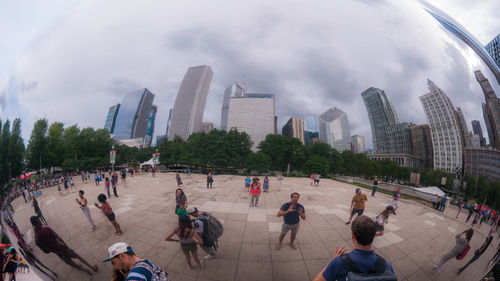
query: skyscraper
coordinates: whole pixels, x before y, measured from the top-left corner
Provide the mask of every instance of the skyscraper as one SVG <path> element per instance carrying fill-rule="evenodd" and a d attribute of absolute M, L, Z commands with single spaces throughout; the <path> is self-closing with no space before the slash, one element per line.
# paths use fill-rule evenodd
<path fill-rule="evenodd" d="M 146 133 L 144 139 L 144 147 L 148 147 L 151 146 L 152 141 L 154 132 L 155 120 L 156 115 L 157 111 L 157 107 L 156 105 L 152 105 L 148 118 L 147 125 Z"/>
<path fill-rule="evenodd" d="M 417 163 L 416 168 L 433 168 L 433 152 L 431 132 L 429 125 L 410 125 L 410 132 L 413 154 L 415 156 Z"/>
<path fill-rule="evenodd" d="M 483 115 L 485 119 L 485 123 L 487 128 L 490 145 L 496 149 L 500 149 L 500 99 L 496 97 L 496 95 L 488 80 L 484 76 L 480 70 L 475 72 L 476 79 L 480 85 L 483 91 L 485 98 L 485 102 L 482 107 L 483 109 Z"/>
<path fill-rule="evenodd" d="M 243 92 L 243 88 L 244 87 L 240 86 L 237 82 L 229 87 L 225 90 L 224 95 L 221 113 L 221 130 L 223 130 L 227 131 L 227 125 L 228 111 L 230 98 L 234 96 L 237 97 L 241 97 Z"/>
<path fill-rule="evenodd" d="M 479 120 L 472 120 L 471 125 L 472 123 L 473 133 L 474 135 L 478 135 L 480 140 L 480 145 L 481 147 L 485 147 L 486 143 L 486 141 L 483 135 L 482 128 L 481 128 Z"/>
<path fill-rule="evenodd" d="M 169 138 L 168 137 L 168 134 L 170 125 L 171 123 L 172 109 L 170 109 L 169 112 L 169 116 L 167 122 L 166 132 L 165 137 Z"/>
<path fill-rule="evenodd" d="M 472 140 L 466 137 L 467 136 L 469 131 L 468 130 L 467 124 L 465 120 L 465 118 L 459 106 L 456 110 L 455 112 L 458 122 L 461 138 L 462 138 L 464 147 L 468 147 L 472 145 L 471 141 Z"/>
<path fill-rule="evenodd" d="M 320 115 L 319 119 L 320 129 L 320 140 L 328 144 L 333 148 L 341 152 L 345 150 L 351 150 L 351 140 L 349 124 L 347 114 L 338 108 L 334 107 L 327 110 L 327 111 Z"/>
<path fill-rule="evenodd" d="M 412 154 L 412 148 L 410 139 L 409 124 L 405 122 L 399 123 L 397 114 L 392 104 L 384 91 L 373 87 L 371 87 L 360 94 L 363 98 L 368 114 L 372 131 L 372 137 L 374 148 L 376 154 L 388 154 L 401 153 Z"/>
<path fill-rule="evenodd" d="M 356 154 L 361 153 L 363 153 L 365 149 L 365 145 L 364 136 L 354 135 L 352 137 L 351 135 L 352 152 Z"/>
<path fill-rule="evenodd" d="M 282 130 L 282 135 L 285 136 L 292 138 L 296 138 L 299 139 L 304 145 L 304 119 L 295 117 L 291 117 L 283 127 Z"/>
<path fill-rule="evenodd" d="M 152 103 L 155 96 L 146 88 L 129 93 L 125 96 L 119 108 L 114 129 L 115 140 L 142 139 L 146 137 L 148 128 L 150 129 L 151 137 L 154 129 L 154 120 L 156 112 L 156 108 Z M 149 139 L 147 143 L 151 143 Z"/>
<path fill-rule="evenodd" d="M 245 94 L 241 97 L 236 96 L 230 98 L 228 113 L 228 123 L 227 127 L 229 131 L 234 128 L 241 132 L 246 132 L 250 137 L 253 143 L 252 148 L 253 151 L 257 151 L 259 145 L 265 138 L 269 134 L 274 134 L 275 129 L 275 104 L 274 95 L 270 94 Z"/>
<path fill-rule="evenodd" d="M 319 140 L 319 120 L 317 116 L 313 115 L 307 115 L 305 119 L 304 125 L 304 137 L 305 145 L 307 146 L 311 146 L 311 145 Z"/>
<path fill-rule="evenodd" d="M 116 105 L 110 107 L 108 111 L 108 113 L 105 124 L 104 128 L 110 132 L 111 135 L 112 133 L 113 135 L 116 122 L 116 120 L 120 106 L 120 104 L 116 104 Z"/>
<path fill-rule="evenodd" d="M 209 66 L 205 65 L 200 65 L 202 66 L 190 67 L 184 77 L 175 100 L 173 109 L 172 110 L 171 122 L 168 134 L 168 139 L 171 140 L 178 136 L 185 140 L 193 133 L 202 131 L 202 118 L 211 81 L 213 76 L 213 72 Z"/>
<path fill-rule="evenodd" d="M 419 98 L 423 106 L 426 116 L 428 120 L 432 136 L 433 152 L 433 168 L 452 173 L 459 171 L 462 167 L 463 147 L 463 141 L 461 137 L 460 130 L 454 107 L 450 100 L 442 90 L 435 85 L 431 80 L 427 81 L 430 92 L 424 95 Z"/>
<path fill-rule="evenodd" d="M 202 125 L 202 131 L 207 134 L 213 130 L 213 123 L 209 122 L 203 122 Z"/>
<path fill-rule="evenodd" d="M 485 46 L 486 49 L 497 65 L 500 69 L 500 34 L 498 34 L 494 39 Z"/>

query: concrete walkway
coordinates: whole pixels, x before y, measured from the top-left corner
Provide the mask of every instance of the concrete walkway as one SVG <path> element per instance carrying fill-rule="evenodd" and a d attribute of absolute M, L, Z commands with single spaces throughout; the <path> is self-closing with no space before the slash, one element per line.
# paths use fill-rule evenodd
<path fill-rule="evenodd" d="M 182 175 L 188 204 L 211 213 L 223 222 L 224 233 L 219 242 L 219 258 L 206 261 L 206 268 L 187 270 L 184 257 L 178 244 L 164 241 L 165 235 L 176 227 L 178 217 L 174 214 L 176 181 L 175 174 L 158 174 L 154 177 L 144 174 L 127 178 L 127 187 L 119 186 L 119 198 L 112 197 L 109 201 L 124 232 L 122 236 L 115 236 L 113 227 L 97 208 L 91 206 L 91 213 L 98 229 L 92 233 L 89 224 L 75 201 L 78 189 L 84 189 L 90 205 L 94 203 L 98 194 L 104 192 L 103 185 L 96 187 L 94 183 L 82 184 L 76 176 L 77 187 L 70 195 L 62 196 L 55 187 L 44 190 L 40 200 L 42 211 L 50 226 L 79 254 L 92 264 L 98 264 L 99 272 L 92 277 L 65 264 L 54 254 L 45 254 L 35 245 L 29 216 L 34 215 L 33 208 L 20 197 L 13 202 L 16 211 L 14 215 L 17 225 L 25 234 L 25 238 L 41 261 L 59 275 L 59 280 L 111 280 L 111 265 L 100 262 L 106 258 L 107 248 L 115 242 L 122 241 L 130 244 L 138 256 L 146 258 L 170 272 L 176 281 L 236 280 L 240 281 L 261 280 L 311 281 L 331 259 L 336 245 L 345 245 L 352 250 L 350 227 L 344 224 L 347 219 L 351 199 L 354 194 L 355 186 L 331 180 L 321 180 L 319 188 L 312 187 L 308 178 L 284 178 L 281 191 L 277 191 L 277 181 L 271 177 L 270 192 L 261 195 L 258 207 L 249 207 L 249 196 L 244 190 L 244 178 L 239 176 L 215 176 L 214 189 L 205 189 L 205 176 L 195 174 L 191 180 Z M 470 252 L 461 262 L 454 259 L 447 263 L 439 274 L 432 273 L 432 266 L 438 262 L 441 256 L 455 246 L 455 235 L 466 229 L 464 212 L 455 220 L 456 208 L 449 208 L 442 214 L 428 207 L 411 201 L 402 200 L 396 216 L 391 216 L 384 236 L 375 238 L 373 245 L 377 253 L 392 263 L 399 280 L 462 280 L 466 281 L 477 280 L 486 269 L 486 263 L 493 255 L 499 242 L 497 234 L 489 248 L 481 258 L 460 275 L 456 275 L 457 269 L 471 259 L 474 251 L 483 243 L 489 227 L 484 224 L 475 230 Z M 301 194 L 299 202 L 306 208 L 307 220 L 302 221 L 297 240 L 298 250 L 293 250 L 286 243 L 280 251 L 275 250 L 282 222 L 276 215 L 280 206 L 289 201 L 290 193 L 295 191 Z M 369 198 L 365 214 L 373 218 L 391 203 L 391 197 L 378 193 L 373 199 L 367 191 L 363 190 Z M 199 250 L 200 256 L 204 256 L 203 250 Z"/>

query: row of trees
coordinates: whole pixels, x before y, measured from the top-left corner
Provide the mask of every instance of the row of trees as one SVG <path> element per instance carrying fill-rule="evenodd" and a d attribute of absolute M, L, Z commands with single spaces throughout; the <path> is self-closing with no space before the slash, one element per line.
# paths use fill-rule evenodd
<path fill-rule="evenodd" d="M 25 148 L 23 140 L 21 136 L 21 119 L 15 119 L 11 124 L 9 120 L 2 122 L 0 119 L 0 186 L 7 181 L 13 176 L 20 174 L 24 168 L 24 158 Z"/>

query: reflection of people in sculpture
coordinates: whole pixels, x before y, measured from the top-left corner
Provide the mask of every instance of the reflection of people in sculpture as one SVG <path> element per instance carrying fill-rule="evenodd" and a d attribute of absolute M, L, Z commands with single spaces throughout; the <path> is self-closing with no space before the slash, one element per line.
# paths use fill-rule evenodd
<path fill-rule="evenodd" d="M 490 232 L 485 241 L 481 246 L 481 247 L 476 250 L 473 257 L 467 264 L 460 268 L 458 272 L 457 271 L 457 275 L 461 274 L 467 267 L 478 259 L 486 250 L 492 241 L 493 239 L 493 234 L 494 233 Z"/>
<path fill-rule="evenodd" d="M 20 257 L 18 253 L 16 251 L 14 247 L 10 247 L 12 248 L 9 248 L 9 253 L 2 270 L 2 279 L 5 280 L 6 273 L 9 273 L 9 281 L 14 280 L 15 280 L 15 276 L 17 271 L 19 260 L 20 262 Z"/>
<path fill-rule="evenodd" d="M 52 277 L 41 268 L 37 265 L 39 265 L 45 268 L 51 272 L 55 277 L 59 277 L 56 273 L 46 266 L 34 255 L 31 247 L 27 245 L 22 246 L 24 245 L 22 243 L 18 242 L 19 248 L 20 246 L 20 251 L 21 253 L 29 263 L 30 264 L 36 268 L 41 272 L 46 275 L 53 280 L 55 280 L 56 279 Z"/>
<path fill-rule="evenodd" d="M 72 267 L 85 272 L 90 275 L 92 275 L 92 272 L 82 267 L 82 265 L 76 263 L 73 259 L 75 258 L 79 260 L 90 268 L 95 272 L 98 270 L 97 265 L 92 266 L 85 260 L 79 255 L 71 249 L 69 247 L 59 235 L 53 231 L 50 227 L 46 227 L 42 226 L 38 216 L 33 216 L 29 219 L 34 227 L 36 245 L 44 252 L 48 254 L 48 253 L 52 252 L 59 256 L 60 259 Z"/>

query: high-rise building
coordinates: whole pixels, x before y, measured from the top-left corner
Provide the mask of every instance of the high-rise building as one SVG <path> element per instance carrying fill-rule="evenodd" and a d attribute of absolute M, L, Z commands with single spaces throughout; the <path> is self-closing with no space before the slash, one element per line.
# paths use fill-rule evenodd
<path fill-rule="evenodd" d="M 318 141 L 319 141 L 319 120 L 317 116 L 313 115 L 307 115 L 304 121 L 304 138 L 305 144 L 306 146 L 310 146 L 314 143 Z"/>
<path fill-rule="evenodd" d="M 483 135 L 482 129 L 480 125 L 480 121 L 478 120 L 472 120 L 471 125 L 472 123 L 473 133 L 474 135 L 478 135 L 479 136 L 480 144 L 481 147 L 485 147 L 486 145 L 486 141 Z"/>
<path fill-rule="evenodd" d="M 352 137 L 351 135 L 352 152 L 356 154 L 361 153 L 363 153 L 365 150 L 365 143 L 364 136 L 354 135 Z"/>
<path fill-rule="evenodd" d="M 462 111 L 461 110 L 458 106 L 455 112 L 458 122 L 461 138 L 462 138 L 464 147 L 468 147 L 471 146 L 471 142 L 470 144 L 471 139 L 469 139 L 466 137 L 469 131 L 468 130 L 467 124 L 465 120 L 465 118 Z"/>
<path fill-rule="evenodd" d="M 234 128 L 241 132 L 246 132 L 250 137 L 253 143 L 252 148 L 253 151 L 257 151 L 259 145 L 265 138 L 269 134 L 274 134 L 275 130 L 275 102 L 274 95 L 270 94 L 252 94 L 248 93 L 240 97 L 236 96 L 230 98 L 228 113 L 228 123 L 227 127 L 229 131 Z"/>
<path fill-rule="evenodd" d="M 451 173 L 458 172 L 462 167 L 462 162 L 463 140 L 462 140 L 459 126 L 454 107 L 450 100 L 443 91 L 431 81 L 427 81 L 430 92 L 424 95 L 419 97 L 424 109 L 431 130 L 433 149 L 433 168 Z"/>
<path fill-rule="evenodd" d="M 285 136 L 292 138 L 296 138 L 299 139 L 304 145 L 304 119 L 295 117 L 291 117 L 287 122 L 282 128 L 282 135 Z"/>
<path fill-rule="evenodd" d="M 143 144 L 148 145 L 151 143 L 151 139 L 154 129 L 154 120 L 156 112 L 156 106 L 152 105 L 155 95 L 146 88 L 129 93 L 125 96 L 119 108 L 114 129 L 114 140 L 120 140 L 141 139 Z M 150 135 L 147 140 L 148 131 L 148 127 Z"/>
<path fill-rule="evenodd" d="M 169 116 L 167 122 L 166 133 L 165 135 L 168 139 L 168 134 L 170 125 L 171 123 L 172 109 L 170 109 L 169 112 Z"/>
<path fill-rule="evenodd" d="M 207 134 L 213 130 L 213 123 L 209 122 L 203 122 L 202 125 L 202 131 Z"/>
<path fill-rule="evenodd" d="M 372 131 L 372 137 L 374 148 L 376 154 L 398 154 L 396 153 L 412 154 L 412 148 L 410 139 L 409 124 L 405 122 L 399 123 L 397 114 L 392 104 L 384 91 L 373 87 L 371 87 L 360 94 L 363 98 L 368 114 Z"/>
<path fill-rule="evenodd" d="M 416 165 L 417 168 L 433 168 L 433 152 L 431 132 L 429 125 L 415 125 L 411 124 L 410 127 L 410 132 L 413 154 L 415 157 L 417 162 Z"/>
<path fill-rule="evenodd" d="M 474 176 L 483 176 L 487 179 L 492 181 L 496 181 L 500 182 L 500 150 L 493 149 L 489 148 L 466 148 L 465 150 L 464 173 L 473 175 Z"/>
<path fill-rule="evenodd" d="M 488 133 L 489 141 L 491 146 L 497 149 L 500 149 L 500 99 L 496 95 L 488 80 L 484 76 L 480 70 L 475 72 L 476 79 L 480 85 L 483 91 L 485 98 L 485 102 L 482 107 L 483 109 L 483 114 Z"/>
<path fill-rule="evenodd" d="M 227 131 L 227 125 L 228 111 L 230 98 L 234 96 L 235 97 L 241 97 L 243 92 L 243 87 L 241 86 L 237 83 L 236 83 L 225 89 L 224 95 L 221 113 L 221 130 Z"/>
<path fill-rule="evenodd" d="M 168 134 L 168 139 L 171 140 L 178 136 L 185 140 L 193 133 L 202 131 L 202 118 L 211 81 L 213 76 L 213 72 L 209 66 L 205 65 L 200 65 L 202 66 L 190 67 L 184 77 L 175 100 L 173 110 L 172 108 L 171 122 Z"/>
<path fill-rule="evenodd" d="M 327 111 L 320 115 L 319 119 L 320 129 L 320 139 L 321 141 L 329 144 L 333 148 L 341 152 L 345 150 L 351 150 L 351 142 L 350 129 L 347 114 L 338 108 L 334 107 L 327 110 Z"/>
<path fill-rule="evenodd" d="M 116 122 L 116 118 L 118 114 L 120 106 L 120 104 L 116 104 L 116 105 L 110 107 L 108 111 L 108 113 L 105 124 L 104 128 L 110 132 L 110 134 L 113 134 L 114 133 L 114 129 Z"/>
<path fill-rule="evenodd" d="M 155 120 L 156 115 L 157 111 L 157 107 L 156 105 L 152 105 L 150 113 L 149 113 L 147 125 L 146 134 L 144 138 L 144 147 L 148 147 L 151 146 L 154 132 Z"/>
<path fill-rule="evenodd" d="M 500 34 L 498 34 L 494 39 L 485 46 L 486 49 L 497 65 L 500 69 Z"/>

